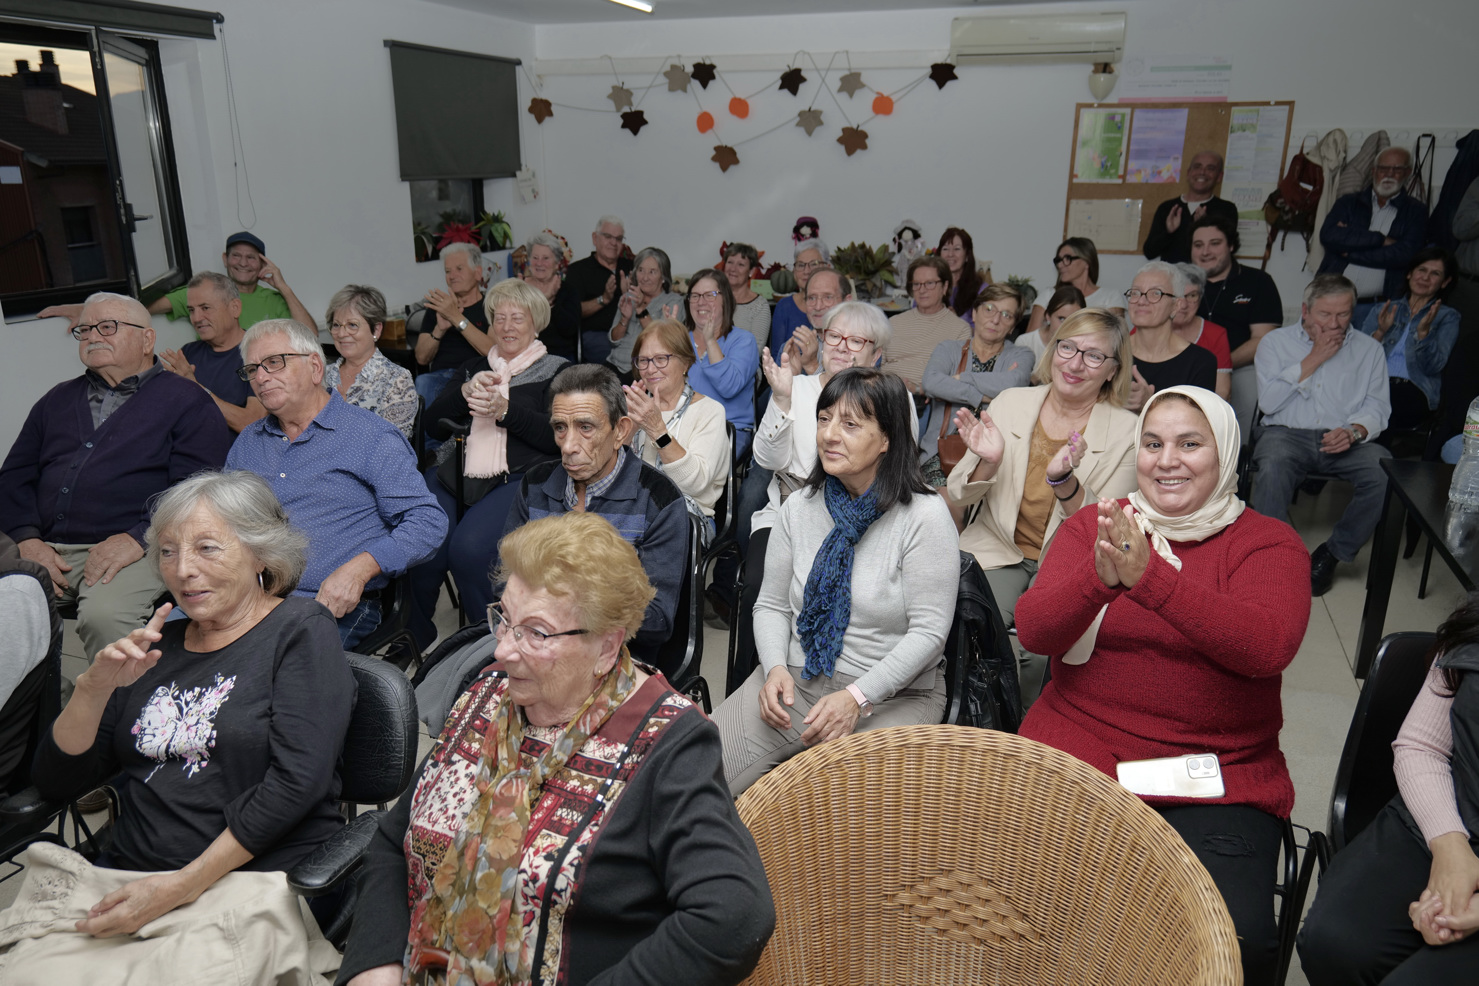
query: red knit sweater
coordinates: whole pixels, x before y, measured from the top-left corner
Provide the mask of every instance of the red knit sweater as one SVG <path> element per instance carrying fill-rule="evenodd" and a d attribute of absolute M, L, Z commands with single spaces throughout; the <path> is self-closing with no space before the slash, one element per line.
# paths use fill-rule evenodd
<path fill-rule="evenodd" d="M 1297 534 L 1286 524 L 1245 509 L 1235 523 L 1203 542 L 1172 542 L 1172 548 L 1183 564 L 1180 572 L 1153 551 L 1146 572 L 1132 589 L 1108 588 L 1098 579 L 1091 556 L 1098 512 L 1085 507 L 1060 527 L 1033 586 L 1017 602 L 1016 619 L 1020 642 L 1029 651 L 1052 655 L 1051 679 L 1021 725 L 1021 734 L 1068 752 L 1114 777 L 1116 762 L 1206 752 L 1219 755 L 1226 793 L 1222 799 L 1146 798 L 1150 804 L 1247 804 L 1285 819 L 1293 807 L 1294 789 L 1277 739 L 1282 725 L 1281 674 L 1301 645 L 1311 608 L 1309 556 Z M 1091 660 L 1079 666 L 1065 665 L 1060 658 L 1108 603 Z"/>

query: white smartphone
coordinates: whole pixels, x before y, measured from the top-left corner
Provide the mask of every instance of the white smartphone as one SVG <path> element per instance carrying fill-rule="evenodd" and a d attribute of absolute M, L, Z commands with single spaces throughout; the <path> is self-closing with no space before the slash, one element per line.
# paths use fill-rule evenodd
<path fill-rule="evenodd" d="M 1174 757 L 1117 763 L 1118 783 L 1136 795 L 1174 797 L 1215 798 L 1224 796 L 1225 790 L 1217 756 L 1212 752 Z"/>

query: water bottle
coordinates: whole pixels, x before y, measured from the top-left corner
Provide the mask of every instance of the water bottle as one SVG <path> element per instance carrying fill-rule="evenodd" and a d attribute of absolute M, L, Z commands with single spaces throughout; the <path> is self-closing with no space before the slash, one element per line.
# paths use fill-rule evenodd
<path fill-rule="evenodd" d="M 1468 409 L 1463 430 L 1463 453 L 1453 473 L 1449 494 L 1450 504 L 1469 510 L 1479 510 L 1479 398 L 1475 398 Z"/>

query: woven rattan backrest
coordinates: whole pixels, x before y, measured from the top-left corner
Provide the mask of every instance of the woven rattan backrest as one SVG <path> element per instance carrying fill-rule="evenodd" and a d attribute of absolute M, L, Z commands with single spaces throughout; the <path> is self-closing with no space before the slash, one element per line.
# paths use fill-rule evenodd
<path fill-rule="evenodd" d="M 738 808 L 760 849 L 776 904 L 778 926 L 750 983 L 783 986 L 905 986 L 1069 984 L 1240 984 L 1239 953 L 1231 920 L 1210 877 L 1174 830 L 1135 797 L 1095 769 L 1059 751 L 1015 735 L 947 725 L 883 728 L 827 743 L 792 759 L 761 779 L 739 799 Z"/>

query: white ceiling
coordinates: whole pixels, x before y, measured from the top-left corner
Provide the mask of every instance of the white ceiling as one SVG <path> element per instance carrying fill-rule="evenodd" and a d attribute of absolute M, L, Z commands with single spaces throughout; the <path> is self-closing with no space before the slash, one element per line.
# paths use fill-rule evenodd
<path fill-rule="evenodd" d="M 600 22 L 625 22 L 658 19 L 671 20 L 710 17 L 767 16 L 802 13 L 857 12 L 908 10 L 924 8 L 978 8 L 1011 4 L 1012 0 L 870 0 L 807 0 L 800 4 L 795 0 L 649 0 L 655 8 L 651 15 L 605 0 L 430 0 L 435 3 L 504 17 L 532 24 L 566 24 Z"/>

